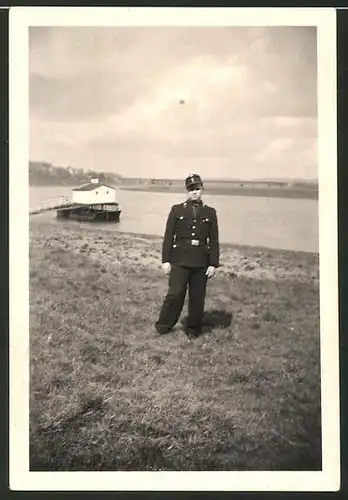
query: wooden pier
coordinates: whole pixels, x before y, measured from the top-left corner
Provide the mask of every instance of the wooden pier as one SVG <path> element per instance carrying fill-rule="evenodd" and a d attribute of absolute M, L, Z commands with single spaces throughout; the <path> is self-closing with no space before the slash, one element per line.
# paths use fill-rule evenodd
<path fill-rule="evenodd" d="M 38 214 L 49 211 L 64 208 L 68 208 L 77 204 L 75 204 L 68 200 L 68 198 L 64 197 L 61 197 L 45 201 L 42 205 L 36 208 L 29 211 L 29 215 L 33 215 Z"/>

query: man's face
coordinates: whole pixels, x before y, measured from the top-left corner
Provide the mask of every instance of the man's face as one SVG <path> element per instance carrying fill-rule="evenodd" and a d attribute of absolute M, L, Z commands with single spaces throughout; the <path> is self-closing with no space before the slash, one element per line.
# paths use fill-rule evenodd
<path fill-rule="evenodd" d="M 202 195 L 202 190 L 203 192 L 202 186 L 198 184 L 199 185 L 194 185 L 188 189 L 188 195 L 190 200 L 194 201 L 198 201 L 201 199 Z"/>

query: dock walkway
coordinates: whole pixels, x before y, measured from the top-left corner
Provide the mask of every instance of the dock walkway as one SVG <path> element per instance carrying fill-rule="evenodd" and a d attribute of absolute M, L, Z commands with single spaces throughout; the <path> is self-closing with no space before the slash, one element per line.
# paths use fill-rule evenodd
<path fill-rule="evenodd" d="M 59 197 L 49 200 L 45 201 L 42 205 L 36 208 L 29 211 L 29 215 L 33 215 L 38 214 L 52 210 L 64 208 L 68 208 L 76 205 L 77 204 L 71 202 L 67 197 Z"/>

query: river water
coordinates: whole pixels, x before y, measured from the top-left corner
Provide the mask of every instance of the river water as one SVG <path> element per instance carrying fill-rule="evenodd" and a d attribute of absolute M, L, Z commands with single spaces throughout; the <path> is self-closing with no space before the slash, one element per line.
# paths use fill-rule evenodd
<path fill-rule="evenodd" d="M 314 200 L 244 196 L 214 195 L 204 194 L 204 202 L 216 208 L 218 216 L 221 243 L 232 243 L 280 249 L 318 252 L 318 201 Z M 186 195 L 177 193 L 165 193 L 119 190 L 117 196 L 122 210 L 120 223 L 107 225 L 107 230 L 163 236 L 167 215 L 172 204 L 184 201 Z M 37 208 L 44 202 L 59 196 L 67 196 L 71 199 L 71 187 L 61 186 L 32 187 L 30 189 L 30 208 Z M 54 211 L 32 216 L 54 219 L 57 214 Z"/>

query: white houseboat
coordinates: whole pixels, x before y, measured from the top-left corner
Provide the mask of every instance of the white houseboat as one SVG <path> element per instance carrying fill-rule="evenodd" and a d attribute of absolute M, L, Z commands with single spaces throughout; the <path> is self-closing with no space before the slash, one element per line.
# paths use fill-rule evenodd
<path fill-rule="evenodd" d="M 71 202 L 68 206 L 62 207 L 57 209 L 57 218 L 62 219 L 68 219 L 84 221 L 92 221 L 119 222 L 121 212 L 117 198 L 115 188 L 99 181 L 99 179 L 93 178 L 89 183 L 73 189 Z"/>

